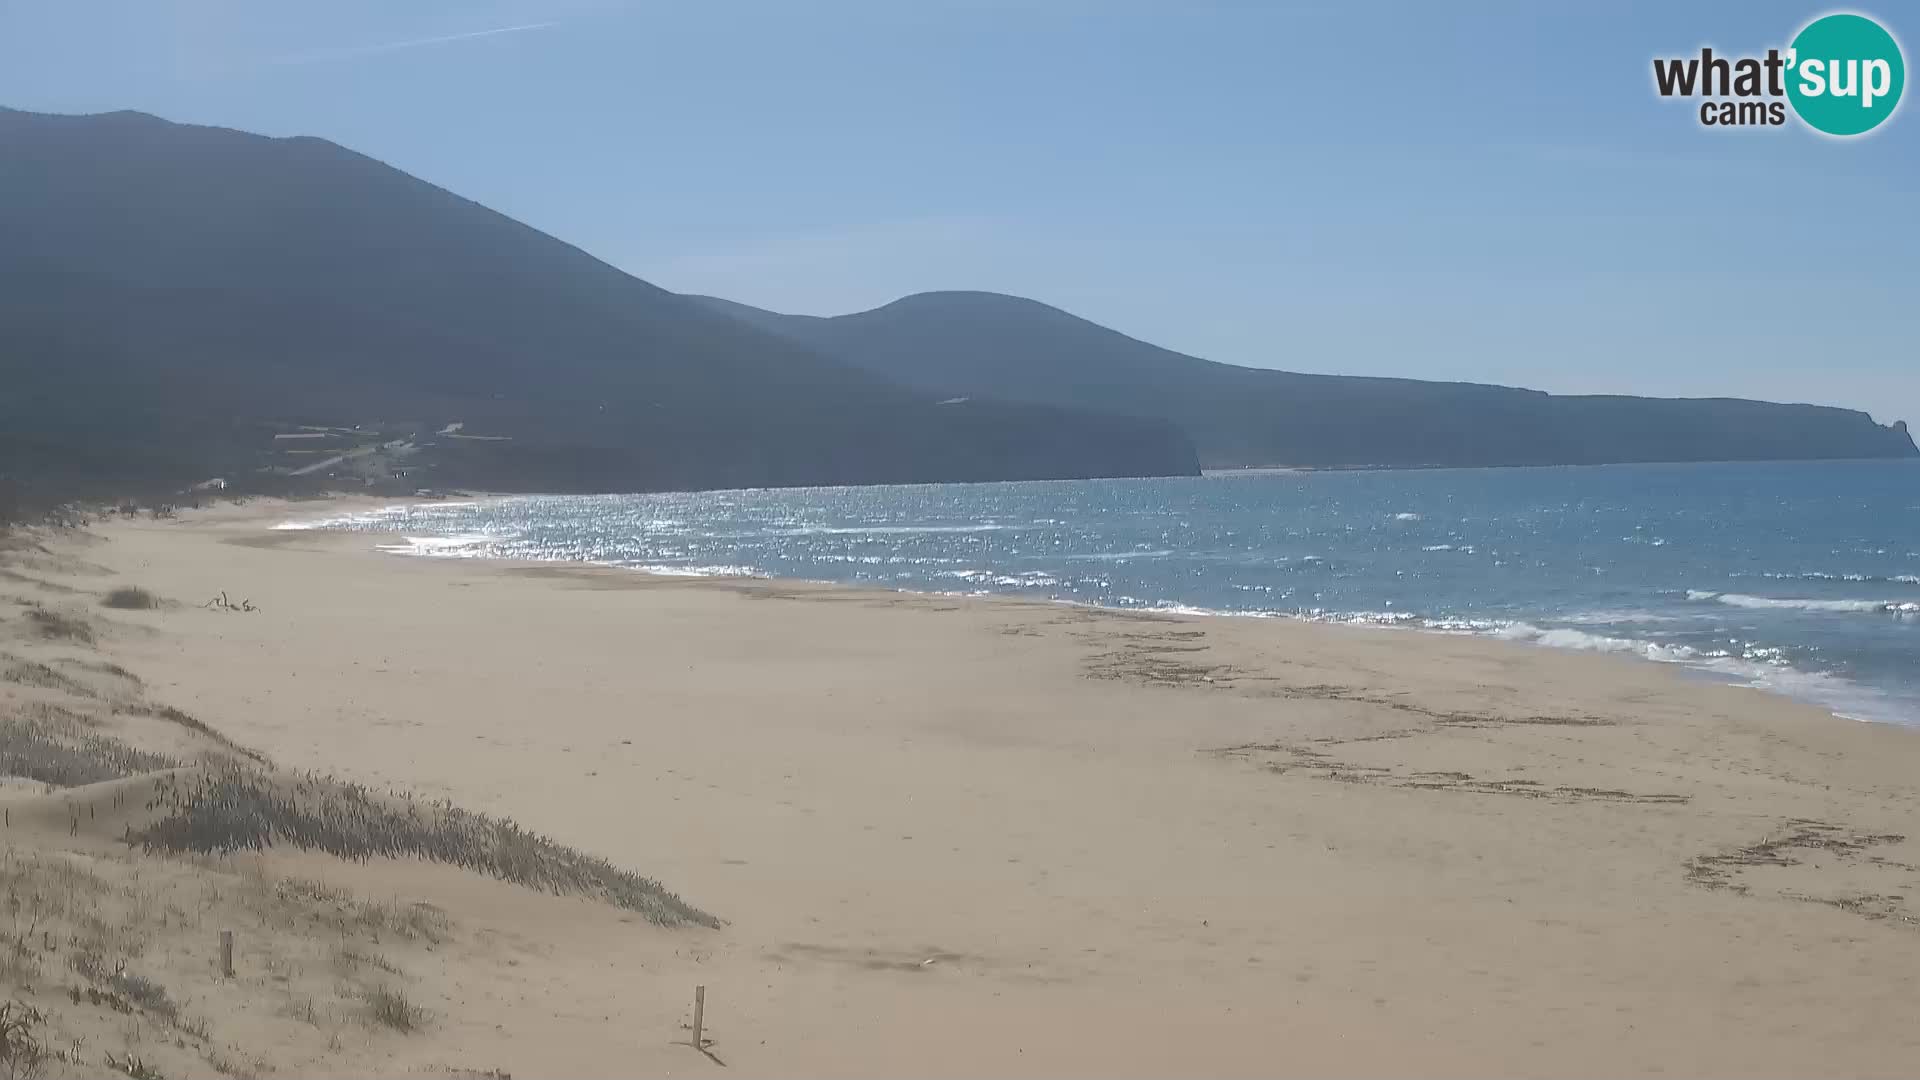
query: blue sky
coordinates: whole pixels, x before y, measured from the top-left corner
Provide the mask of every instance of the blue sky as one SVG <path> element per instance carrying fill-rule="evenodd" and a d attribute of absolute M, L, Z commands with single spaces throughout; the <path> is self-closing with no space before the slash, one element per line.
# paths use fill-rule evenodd
<path fill-rule="evenodd" d="M 1800 130 L 1706 131 L 1688 104 L 1654 97 L 1650 58 L 1698 51 L 1764 52 L 1828 7 L 1778 3 L 1174 3 L 978 0 L 621 3 L 614 0 L 331 0 L 327 3 L 11 0 L 0 8 L 0 105 L 63 113 L 132 108 L 183 121 L 330 138 L 531 223 L 657 284 L 800 313 L 839 314 L 932 288 L 988 289 L 1031 296 L 1165 346 L 1228 362 L 1302 370 L 1490 381 L 1561 391 L 1750 396 L 1845 405 L 1920 424 L 1920 119 L 1911 100 L 1881 132 L 1844 143 Z M 1855 9 L 1881 18 L 1915 55 L 1920 9 L 1889 2 Z"/>

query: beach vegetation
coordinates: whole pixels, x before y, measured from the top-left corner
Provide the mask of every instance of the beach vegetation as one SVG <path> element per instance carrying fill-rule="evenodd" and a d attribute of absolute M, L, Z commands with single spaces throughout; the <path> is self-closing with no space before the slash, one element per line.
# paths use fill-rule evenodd
<path fill-rule="evenodd" d="M 180 1019 L 180 1007 L 162 984 L 151 978 L 128 971 L 123 961 L 109 969 L 99 951 L 83 950 L 74 954 L 71 963 L 77 973 L 128 1003 L 169 1024 L 177 1024 Z"/>
<path fill-rule="evenodd" d="M 136 1080 L 166 1080 L 158 1068 L 131 1053 L 119 1057 L 110 1052 L 105 1055 L 106 1066 L 111 1070 Z"/>
<path fill-rule="evenodd" d="M 94 692 L 83 684 L 45 664 L 0 653 L 0 679 L 22 685 L 60 691 L 76 697 L 89 698 L 98 697 Z"/>
<path fill-rule="evenodd" d="M 148 610 L 160 607 L 160 599 L 146 589 L 135 586 L 122 586 L 111 589 L 102 600 L 103 605 L 112 608 L 128 610 Z"/>
<path fill-rule="evenodd" d="M 411 1001 L 403 990 L 383 984 L 368 989 L 366 996 L 370 1016 L 376 1023 L 401 1033 L 411 1033 L 418 1030 L 424 1025 L 426 1017 L 425 1011 Z"/>
<path fill-rule="evenodd" d="M 122 714 L 152 717 L 185 728 L 217 744 L 226 750 L 262 764 L 267 760 L 264 755 L 240 745 L 191 714 L 170 705 L 143 704 L 121 706 L 116 710 Z"/>
<path fill-rule="evenodd" d="M 123 837 L 127 845 L 151 852 L 221 856 L 285 845 L 358 861 L 378 857 L 417 857 L 448 864 L 548 893 L 590 897 L 639 914 L 656 925 L 718 927 L 719 919 L 691 906 L 657 882 L 502 819 L 453 806 L 376 792 L 357 784 L 328 777 L 275 773 L 235 757 L 183 771 L 183 761 L 131 745 L 91 728 L 88 719 L 70 709 L 46 708 L 0 716 L 0 774 L 67 788 L 157 773 L 148 809 L 156 815 L 141 828 L 129 827 Z M 450 931 L 445 913 L 431 905 L 351 901 L 350 922 L 364 930 L 402 940 L 445 941 Z M 159 717 L 232 745 L 186 713 L 163 706 L 138 706 L 121 710 Z M 330 899 L 323 886 L 312 885 L 309 900 Z"/>
<path fill-rule="evenodd" d="M 96 641 L 92 626 L 83 618 L 36 605 L 28 608 L 26 616 L 42 637 L 51 640 L 71 641 L 90 646 Z"/>
<path fill-rule="evenodd" d="M 0 1003 L 0 1070 L 4 1070 L 7 1080 L 30 1080 L 40 1075 L 48 1055 L 42 1044 L 40 1030 L 45 1018 L 36 1008 L 17 1000 Z"/>
<path fill-rule="evenodd" d="M 0 717 L 0 774 L 25 778 L 58 787 L 72 787 L 124 778 L 179 766 L 179 761 L 136 748 L 111 737 L 91 732 L 72 719 L 48 714 L 47 718 Z"/>
<path fill-rule="evenodd" d="M 601 858 L 565 846 L 513 822 L 453 806 L 379 794 L 359 784 L 316 775 L 280 776 L 232 765 L 161 777 L 153 799 L 159 818 L 125 839 L 147 851 L 214 854 L 264 850 L 282 844 L 358 861 L 376 857 L 418 857 L 453 865 L 549 893 L 591 897 L 640 914 L 656 925 L 717 927 L 720 920 L 687 904 L 657 881 L 619 868 Z M 435 915 L 416 906 L 366 916 L 396 933 L 430 938 L 441 930 Z"/>

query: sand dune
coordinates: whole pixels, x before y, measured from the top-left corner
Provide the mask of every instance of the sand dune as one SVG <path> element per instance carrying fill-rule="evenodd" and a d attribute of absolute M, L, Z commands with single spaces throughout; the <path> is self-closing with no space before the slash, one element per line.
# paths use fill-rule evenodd
<path fill-rule="evenodd" d="M 1814 709 L 1630 660 L 1396 631 L 1108 612 L 1010 600 L 964 600 L 769 582 L 657 578 L 606 569 L 393 558 L 369 535 L 266 531 L 289 510 L 256 504 L 160 522 L 116 522 L 6 553 L 0 716 L 69 724 L 203 776 L 271 761 L 276 784 L 324 773 L 405 807 L 440 799 L 517 822 L 660 884 L 721 924 L 667 924 L 594 895 L 557 895 L 415 857 L 345 860 L 286 846 L 226 857 L 166 855 L 124 841 L 154 824 L 155 775 L 6 793 L 9 875 L 58 900 L 62 931 L 167 988 L 183 1023 L 70 995 L 115 979 L 59 950 L 26 948 L 15 994 L 85 1040 L 86 1076 L 106 1053 L 139 1053 L 169 1076 L 232 1072 L 682 1075 L 720 1070 L 685 1042 L 692 986 L 707 985 L 710 1053 L 737 1072 L 807 1075 L 1273 1075 L 1910 1074 L 1920 1042 L 1906 1016 L 1920 957 L 1920 849 L 1913 733 L 1837 720 Z M 104 591 L 131 583 L 162 598 L 153 611 L 101 608 Z M 213 972 L 216 929 L 232 925 L 243 943 L 234 979 Z M 376 1015 L 379 990 L 402 992 L 419 1011 L 405 1032 Z M 259 610 L 233 614 L 200 606 L 222 590 Z M 64 617 L 86 638 L 49 632 Z"/>

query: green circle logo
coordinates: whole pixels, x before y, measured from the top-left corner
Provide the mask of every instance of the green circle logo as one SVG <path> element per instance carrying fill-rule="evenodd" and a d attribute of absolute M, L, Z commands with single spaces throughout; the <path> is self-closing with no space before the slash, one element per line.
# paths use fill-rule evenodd
<path fill-rule="evenodd" d="M 1824 16 L 1807 25 L 1794 39 L 1789 50 L 1787 95 L 1797 115 L 1811 127 L 1826 134 L 1845 137 L 1863 134 L 1882 124 L 1897 108 L 1904 86 L 1904 59 L 1897 42 L 1880 24 L 1861 15 L 1843 13 Z"/>

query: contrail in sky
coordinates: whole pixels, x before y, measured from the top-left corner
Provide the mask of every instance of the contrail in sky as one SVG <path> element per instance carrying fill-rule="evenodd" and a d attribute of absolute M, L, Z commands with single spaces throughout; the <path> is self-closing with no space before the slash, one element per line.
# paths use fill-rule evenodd
<path fill-rule="evenodd" d="M 323 50 L 282 57 L 270 62 L 278 64 L 297 64 L 346 59 L 477 38 L 544 29 L 558 25 L 554 22 L 541 22 L 425 38 L 330 50 Z"/>

